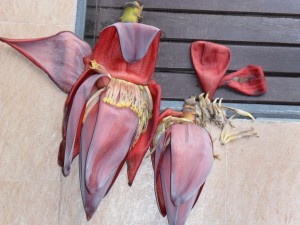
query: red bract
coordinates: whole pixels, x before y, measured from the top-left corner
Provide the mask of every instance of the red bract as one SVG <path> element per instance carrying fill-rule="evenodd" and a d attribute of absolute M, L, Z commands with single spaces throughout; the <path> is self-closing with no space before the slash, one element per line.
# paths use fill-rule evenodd
<path fill-rule="evenodd" d="M 244 94 L 249 95 L 255 96 L 264 94 L 267 90 L 266 82 L 265 77 L 263 71 L 261 67 L 256 65 L 248 65 L 248 66 L 230 74 L 226 75 L 225 74 L 228 68 L 230 61 L 230 50 L 228 47 L 210 42 L 201 41 L 197 41 L 191 44 L 191 56 L 194 67 L 201 86 L 204 92 L 209 93 L 210 99 L 212 99 L 218 87 L 227 86 L 235 90 Z"/>
<path fill-rule="evenodd" d="M 248 66 L 239 70 L 228 75 L 224 76 L 219 85 L 220 86 L 227 86 L 231 88 L 244 94 L 254 96 L 261 95 L 267 92 L 267 87 L 265 77 L 262 68 L 258 66 L 254 65 L 248 65 Z"/>
<path fill-rule="evenodd" d="M 213 162 L 213 148 L 210 136 L 204 128 L 192 122 L 177 121 L 176 118 L 181 118 L 182 114 L 168 109 L 160 116 L 160 126 L 163 125 L 166 129 L 162 131 L 158 130 L 159 134 L 154 147 L 155 152 L 152 156 L 152 160 L 154 169 L 155 183 L 155 189 L 158 205 L 163 216 L 167 215 L 168 219 L 170 225 L 180 225 L 184 224 L 191 210 L 198 199 L 204 184 L 211 170 Z M 169 121 L 162 121 L 166 119 Z M 174 119 L 170 118 L 171 115 Z"/>
<path fill-rule="evenodd" d="M 148 85 L 153 77 L 157 56 L 157 52 L 160 39 L 160 33 L 158 28 L 147 25 L 135 23 L 116 23 L 104 29 L 101 33 L 93 54 L 93 58 L 103 66 L 109 72 L 112 77 L 125 80 L 137 84 L 144 85 Z"/>
<path fill-rule="evenodd" d="M 148 126 L 145 132 L 141 134 L 139 139 L 137 142 L 133 147 L 129 153 L 127 158 L 128 174 L 128 179 L 129 185 L 132 185 L 134 179 L 140 165 L 145 155 L 153 140 L 158 123 L 160 111 L 161 91 L 160 87 L 153 79 L 148 86 L 152 96 L 153 102 L 153 113 L 152 118 L 148 121 Z"/>
<path fill-rule="evenodd" d="M 205 93 L 209 93 L 210 97 L 212 98 L 219 85 L 220 81 L 225 74 L 228 68 L 230 61 L 230 49 L 224 46 L 210 42 L 198 41 L 191 44 L 191 56 L 194 67 L 201 87 Z"/>
<path fill-rule="evenodd" d="M 61 90 L 67 93 L 69 92 L 75 83 L 82 74 L 85 68 L 82 58 L 91 54 L 91 50 L 88 44 L 73 34 L 72 32 L 65 31 L 49 37 L 30 39 L 14 39 L 0 38 L 0 40 L 8 44 L 17 50 L 39 67 L 40 67 Z"/>
<path fill-rule="evenodd" d="M 101 200 L 107 193 L 113 184 L 126 161 L 128 166 L 128 179 L 131 186 L 143 158 L 153 139 L 158 122 L 161 93 L 160 87 L 152 78 L 156 62 L 160 34 L 159 29 L 146 25 L 134 23 L 117 23 L 106 28 L 101 32 L 99 40 L 93 53 L 87 43 L 78 38 L 70 32 L 62 32 L 50 37 L 28 40 L 16 40 L 0 38 L 23 54 L 48 74 L 51 79 L 65 92 L 69 94 L 65 105 L 63 126 L 62 133 L 63 139 L 60 146 L 58 161 L 63 168 L 63 173 L 67 176 L 70 172 L 72 160 L 79 154 L 80 179 L 81 191 L 85 210 L 88 220 L 92 217 Z"/>

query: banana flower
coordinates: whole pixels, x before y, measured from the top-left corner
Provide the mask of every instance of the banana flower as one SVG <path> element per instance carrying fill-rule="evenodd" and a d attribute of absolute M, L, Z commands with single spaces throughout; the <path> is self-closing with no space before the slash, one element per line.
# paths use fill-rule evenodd
<path fill-rule="evenodd" d="M 81 192 L 86 215 L 88 220 L 92 217 L 100 202 L 110 189 L 117 177 L 125 162 L 127 162 L 129 186 L 131 185 L 143 158 L 152 141 L 158 123 L 161 93 L 160 87 L 152 78 L 155 67 L 160 36 L 159 28 L 133 22 L 141 21 L 142 5 L 138 2 L 130 2 L 126 4 L 124 14 L 120 20 L 124 21 L 116 23 L 103 29 L 93 52 L 88 44 L 70 32 L 61 32 L 53 36 L 36 39 L 28 39 L 20 40 L 0 38 L 1 41 L 6 43 L 17 50 L 43 70 L 58 87 L 68 95 L 65 105 L 62 135 L 62 140 L 59 151 L 58 162 L 63 169 L 63 173 L 67 176 L 70 172 L 72 160 L 79 154 L 80 182 Z"/>
<path fill-rule="evenodd" d="M 220 140 L 222 144 L 226 144 L 239 138 L 253 136 L 257 136 L 256 132 L 252 129 L 236 132 L 229 132 L 228 127 L 235 115 L 239 115 L 255 119 L 251 114 L 242 110 L 224 106 L 222 104 L 222 99 L 216 99 L 211 103 L 208 94 L 200 94 L 198 103 L 194 97 L 186 99 L 181 112 L 166 109 L 159 117 L 159 124 L 155 135 L 150 153 L 154 172 L 154 182 L 157 204 L 162 216 L 167 216 L 169 225 L 183 225 L 187 219 L 190 212 L 196 203 L 199 197 L 212 168 L 214 159 L 218 159 L 218 156 L 214 154 L 213 142 L 209 133 L 205 128 L 210 124 L 215 125 L 222 129 Z M 228 119 L 226 111 L 230 111 L 234 114 Z"/>

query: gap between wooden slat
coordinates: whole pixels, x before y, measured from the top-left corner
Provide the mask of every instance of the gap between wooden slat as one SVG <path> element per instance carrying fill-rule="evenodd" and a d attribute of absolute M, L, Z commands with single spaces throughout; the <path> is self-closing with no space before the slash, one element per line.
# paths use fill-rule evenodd
<path fill-rule="evenodd" d="M 249 46 L 253 46 L 270 47 L 275 47 L 300 48 L 300 43 L 283 43 L 277 42 L 279 43 L 273 42 L 254 42 L 244 41 L 224 40 L 223 40 L 203 39 L 200 40 L 204 41 L 208 41 L 220 44 L 227 45 Z M 188 43 L 190 44 L 195 41 L 197 41 L 200 39 L 179 39 L 165 38 L 162 34 L 160 43 L 168 42 L 175 43 Z M 85 34 L 84 39 L 90 43 L 90 39 L 93 39 L 94 37 L 94 36 L 89 34 Z M 98 34 L 95 36 L 96 41 L 99 37 L 99 36 Z M 94 46 L 92 45 L 91 45 L 92 47 Z"/>
<path fill-rule="evenodd" d="M 177 68 L 170 68 L 156 67 L 155 70 L 155 72 L 172 73 L 176 73 L 187 74 L 191 75 L 191 74 L 195 75 L 195 70 L 192 68 L 188 70 L 187 69 Z M 287 73 L 277 72 L 273 72 L 265 71 L 264 69 L 264 73 L 266 77 L 275 77 L 293 78 L 300 78 L 300 73 Z M 226 73 L 227 74 L 233 73 L 234 72 L 238 70 L 227 70 Z M 240 70 L 242 68 L 241 66 Z"/>

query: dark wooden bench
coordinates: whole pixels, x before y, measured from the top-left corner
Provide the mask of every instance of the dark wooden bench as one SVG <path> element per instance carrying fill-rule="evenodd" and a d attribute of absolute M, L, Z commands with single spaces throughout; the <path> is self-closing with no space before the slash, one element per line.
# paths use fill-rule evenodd
<path fill-rule="evenodd" d="M 223 97 L 227 103 L 235 103 L 285 105 L 300 106 L 300 0 L 256 0 L 248 1 L 226 0 L 165 0 L 157 1 L 144 1 L 143 23 L 155 26 L 161 29 L 163 33 L 160 46 L 158 60 L 154 78 L 162 85 L 163 100 L 181 100 L 193 94 L 200 94 L 200 90 L 190 58 L 190 45 L 193 41 L 200 40 L 212 41 L 226 45 L 231 49 L 231 61 L 229 72 L 234 71 L 249 64 L 257 64 L 263 66 L 267 79 L 268 91 L 265 95 L 258 97 L 250 97 L 222 88 L 217 91 L 215 97 Z M 93 46 L 101 29 L 117 21 L 122 12 L 122 6 L 125 1 L 119 0 L 87 0 L 85 39 Z"/>

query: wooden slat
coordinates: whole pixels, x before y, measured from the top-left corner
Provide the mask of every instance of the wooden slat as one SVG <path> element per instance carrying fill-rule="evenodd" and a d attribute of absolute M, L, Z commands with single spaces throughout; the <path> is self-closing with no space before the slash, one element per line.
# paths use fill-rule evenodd
<path fill-rule="evenodd" d="M 84 36 L 86 37 L 88 35 L 94 37 L 95 35 L 99 35 L 99 29 L 101 30 L 102 29 L 102 25 L 100 25 L 101 27 L 101 29 L 99 28 L 95 29 L 98 24 L 96 25 L 95 23 L 100 20 L 97 20 L 99 16 L 99 10 L 88 8 L 87 7 L 85 18 L 86 16 L 85 21 Z"/>
<path fill-rule="evenodd" d="M 95 41 L 93 38 L 88 37 L 84 37 L 84 40 L 92 47 L 90 48 L 94 48 L 95 42 L 97 41 L 98 37 L 95 37 Z"/>
<path fill-rule="evenodd" d="M 193 14 L 172 13 L 154 12 L 144 12 L 144 23 L 158 27 L 163 31 L 164 38 L 171 39 L 197 40 L 199 39 L 225 41 L 248 42 L 275 43 L 279 43 L 300 44 L 300 19 L 292 18 L 280 18 L 264 17 L 221 15 Z M 104 27 L 117 21 L 121 14 L 121 10 L 111 9 L 101 9 L 98 19 L 98 24 L 97 33 Z M 86 21 L 87 19 L 86 35 L 94 36 L 94 26 L 89 26 L 89 24 L 93 24 L 95 19 L 96 9 L 90 8 L 87 12 Z"/>
<path fill-rule="evenodd" d="M 231 51 L 231 62 L 228 70 L 237 70 L 249 64 L 254 64 L 261 65 L 266 73 L 275 73 L 280 75 L 280 73 L 287 75 L 291 72 L 293 76 L 300 76 L 300 65 L 299 61 L 300 57 L 300 48 L 286 47 L 266 47 L 231 45 L 227 45 Z M 182 43 L 164 42 L 160 42 L 159 53 L 157 64 L 157 69 L 184 70 L 193 70 L 193 68 L 190 57 L 190 43 Z M 93 39 L 86 39 L 86 41 L 93 45 Z"/>
<path fill-rule="evenodd" d="M 227 45 L 231 51 L 231 62 L 228 70 L 236 70 L 249 64 L 254 64 L 261 65 L 265 71 L 269 72 L 284 73 L 299 73 L 300 77 L 300 65 L 299 61 L 300 57 L 300 48 L 284 47 L 241 46 L 239 45 Z M 157 67 L 177 68 L 182 69 L 193 69 L 191 62 L 190 55 L 190 43 L 177 43 L 163 42 L 160 44 L 159 59 L 158 57 Z"/>
<path fill-rule="evenodd" d="M 253 0 L 249 1 L 231 0 L 186 0 L 161 0 L 159 1 L 155 0 L 150 1 L 142 1 L 144 4 L 145 10 L 149 9 L 164 10 L 201 10 L 205 11 L 238 12 L 267 13 L 282 14 L 300 14 L 300 7 L 299 0 Z M 127 1 L 121 0 L 98 0 L 98 6 L 103 7 L 120 7 Z M 88 6 L 96 6 L 97 0 L 88 0 L 87 2 Z"/>
<path fill-rule="evenodd" d="M 251 97 L 237 93 L 231 90 L 224 88 L 218 89 L 214 97 L 221 97 L 225 99 L 225 101 L 230 102 L 258 103 L 285 104 L 289 104 L 300 105 L 300 78 L 289 78 L 267 77 L 268 92 L 260 97 Z M 181 100 L 192 95 L 201 93 L 196 76 L 192 74 L 168 73 L 156 72 L 154 78 L 162 87 L 163 100 Z"/>
<path fill-rule="evenodd" d="M 243 3 L 239 2 L 237 8 L 224 9 L 209 8 L 211 6 L 217 7 L 212 3 L 220 0 L 212 0 L 207 2 L 208 8 L 192 8 L 194 0 L 188 0 L 185 6 L 177 0 L 168 2 L 147 2 L 155 11 L 144 11 L 144 23 L 158 27 L 163 31 L 163 37 L 160 46 L 159 56 L 157 64 L 157 71 L 154 77 L 162 86 L 163 100 L 181 100 L 193 94 L 197 94 L 201 92 L 191 64 L 190 55 L 190 45 L 193 40 L 209 40 L 227 45 L 231 49 L 232 55 L 229 70 L 236 70 L 249 64 L 260 64 L 268 74 L 274 74 L 288 77 L 267 77 L 268 92 L 264 95 L 259 97 L 249 97 L 224 88 L 218 90 L 215 97 L 223 97 L 229 102 L 244 103 L 300 105 L 300 65 L 298 61 L 300 54 L 300 15 L 291 15 L 299 13 L 295 7 L 291 9 L 278 7 L 279 1 L 273 0 L 268 1 L 274 3 L 273 11 L 260 11 L 249 13 L 264 0 L 254 0 Z M 123 5 L 117 0 L 110 2 L 103 0 L 98 12 L 93 7 L 88 7 L 86 26 L 86 36 L 89 42 L 93 42 L 91 38 L 105 27 L 117 21 L 123 11 L 106 7 L 120 7 L 112 4 Z M 98 25 L 96 32 L 94 32 L 95 17 Z M 243 4 L 248 4 L 249 11 L 243 9 Z M 244 15 L 236 12 L 249 12 Z M 186 73 L 178 72 L 182 70 L 191 72 Z M 218 10 L 225 13 L 212 12 Z M 195 11 L 184 12 L 186 9 Z M 279 15 L 271 16 L 272 12 Z M 197 7 L 201 7 L 202 0 Z M 167 12 L 163 12 L 165 8 Z"/>

